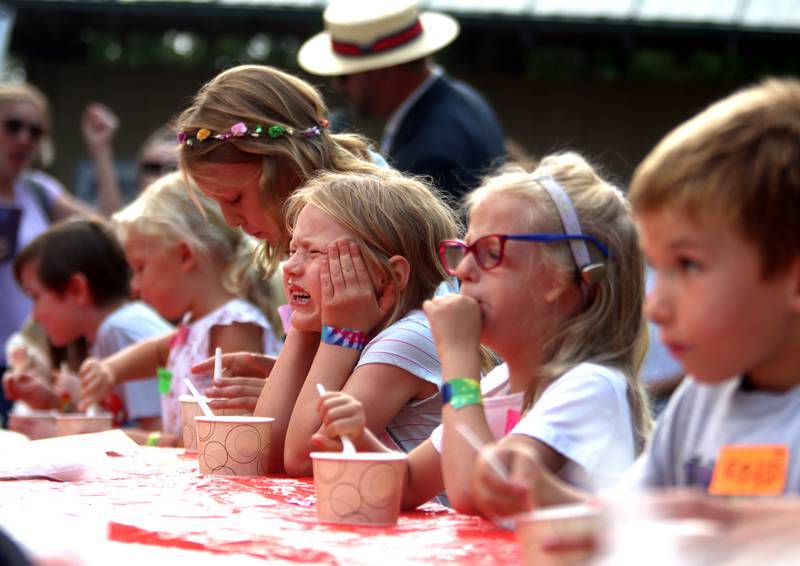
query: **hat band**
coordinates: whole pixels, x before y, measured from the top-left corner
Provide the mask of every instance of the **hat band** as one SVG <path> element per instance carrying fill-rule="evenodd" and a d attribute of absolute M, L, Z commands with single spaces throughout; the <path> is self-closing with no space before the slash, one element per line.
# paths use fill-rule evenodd
<path fill-rule="evenodd" d="M 362 46 L 357 44 L 338 41 L 334 39 L 331 40 L 333 51 L 339 55 L 355 57 L 380 53 L 388 51 L 406 44 L 421 35 L 423 30 L 421 22 L 418 17 L 412 25 L 404 29 L 378 39 L 370 45 Z"/>

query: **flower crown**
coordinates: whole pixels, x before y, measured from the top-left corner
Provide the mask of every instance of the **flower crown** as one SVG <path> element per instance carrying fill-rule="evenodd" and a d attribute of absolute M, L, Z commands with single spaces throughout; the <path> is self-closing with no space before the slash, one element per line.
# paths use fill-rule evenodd
<path fill-rule="evenodd" d="M 315 137 L 321 134 L 321 130 L 328 127 L 329 123 L 328 119 L 322 119 L 319 124 L 300 130 L 277 124 L 265 128 L 260 125 L 250 128 L 244 122 L 239 122 L 230 127 L 230 131 L 214 134 L 207 128 L 200 128 L 196 133 L 192 134 L 182 131 L 177 134 L 177 139 L 180 144 L 191 147 L 194 143 L 209 140 L 226 141 L 232 138 L 248 136 L 255 138 L 267 137 L 275 139 L 285 135 L 292 136 L 296 135 L 305 138 Z"/>

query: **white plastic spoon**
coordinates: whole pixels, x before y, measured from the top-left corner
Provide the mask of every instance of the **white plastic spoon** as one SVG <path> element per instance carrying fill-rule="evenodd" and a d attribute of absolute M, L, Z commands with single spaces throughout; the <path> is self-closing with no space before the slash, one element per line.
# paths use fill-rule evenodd
<path fill-rule="evenodd" d="M 184 382 L 199 405 L 205 416 L 210 418 L 215 416 L 203 397 L 201 396 L 199 392 L 189 378 L 184 378 Z"/>

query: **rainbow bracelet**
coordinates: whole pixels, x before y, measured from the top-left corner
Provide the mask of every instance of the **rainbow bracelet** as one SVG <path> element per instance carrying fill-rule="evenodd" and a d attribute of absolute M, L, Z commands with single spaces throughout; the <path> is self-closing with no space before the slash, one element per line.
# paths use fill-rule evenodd
<path fill-rule="evenodd" d="M 328 344 L 353 349 L 361 352 L 367 344 L 367 337 L 366 333 L 356 330 L 344 328 L 339 328 L 327 326 L 323 322 L 322 326 L 321 337 L 322 342 Z"/>
<path fill-rule="evenodd" d="M 443 404 L 448 404 L 456 410 L 473 405 L 483 405 L 483 400 L 479 381 L 471 378 L 454 378 L 444 383 L 441 390 Z"/>

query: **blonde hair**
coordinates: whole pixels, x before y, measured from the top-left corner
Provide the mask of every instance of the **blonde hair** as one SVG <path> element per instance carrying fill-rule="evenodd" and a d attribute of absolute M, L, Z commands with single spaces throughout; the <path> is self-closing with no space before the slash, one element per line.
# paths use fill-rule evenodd
<path fill-rule="evenodd" d="M 208 141 L 180 146 L 179 165 L 190 175 L 199 163 L 258 163 L 263 166 L 259 187 L 259 198 L 265 215 L 284 228 L 283 205 L 294 189 L 320 170 L 371 173 L 379 169 L 371 163 L 366 140 L 354 134 L 333 134 L 323 128 L 320 135 L 311 137 L 284 135 L 274 139 L 270 138 L 235 137 L 226 142 Z M 215 133 L 228 132 L 235 123 L 243 122 L 250 127 L 279 125 L 299 130 L 323 124 L 329 114 L 321 96 L 313 86 L 296 77 L 269 66 L 243 65 L 222 72 L 201 88 L 194 98 L 192 105 L 179 116 L 176 130 L 193 134 L 204 127 Z M 285 232 L 279 242 L 265 242 L 263 251 L 270 270 L 274 270 L 285 253 L 288 236 Z"/>
<path fill-rule="evenodd" d="M 388 260 L 393 256 L 402 256 L 410 263 L 411 270 L 406 288 L 397 291 L 397 301 L 388 319 L 387 326 L 415 308 L 420 308 L 424 300 L 430 298 L 436 289 L 448 276 L 438 258 L 438 247 L 441 240 L 455 237 L 458 231 L 458 222 L 453 211 L 431 187 L 419 180 L 403 176 L 390 170 L 380 170 L 377 174 L 327 172 L 317 176 L 290 196 L 287 205 L 287 227 L 291 231 L 301 210 L 307 205 L 314 205 L 350 232 L 364 255 L 367 265 L 376 267 L 391 281 L 392 277 Z"/>
<path fill-rule="evenodd" d="M 800 253 L 800 234 L 797 223 L 797 212 L 800 207 L 800 81 L 793 79 L 767 79 L 759 84 L 742 90 L 716 103 L 670 132 L 636 169 L 631 186 L 630 199 L 638 212 L 672 206 L 696 221 L 703 210 L 718 213 L 742 236 L 756 245 L 761 257 L 763 277 L 768 277 L 782 271 Z"/>
<path fill-rule="evenodd" d="M 530 201 L 530 221 L 537 231 L 548 233 L 564 233 L 562 222 L 549 193 L 535 179 L 549 175 L 559 183 L 572 201 L 583 233 L 594 237 L 607 246 L 613 257 L 607 260 L 595 246 L 587 244 L 592 262 L 605 262 L 606 273 L 580 311 L 564 321 L 542 346 L 546 362 L 538 369 L 532 387 L 526 394 L 525 409 L 533 405 L 549 384 L 577 365 L 588 362 L 615 367 L 626 376 L 629 402 L 638 449 L 642 447 L 651 425 L 647 396 L 637 376 L 647 349 L 648 334 L 642 311 L 644 295 L 644 263 L 631 217 L 629 203 L 620 191 L 601 178 L 584 158 L 574 152 L 546 156 L 531 174 L 516 166 L 506 168 L 467 197 L 466 206 L 470 212 L 489 196 L 505 196 L 522 198 Z M 578 284 L 575 261 L 567 243 L 554 243 L 541 246 L 541 253 L 546 266 Z"/>
<path fill-rule="evenodd" d="M 132 231 L 170 244 L 183 241 L 198 254 L 223 267 L 223 285 L 230 292 L 247 299 L 263 311 L 269 321 L 276 336 L 282 336 L 281 326 L 277 313 L 278 299 L 265 280 L 265 270 L 254 260 L 255 240 L 238 229 L 228 226 L 215 202 L 201 193 L 190 194 L 181 173 L 175 172 L 164 176 L 150 185 L 129 205 L 113 215 L 113 221 L 120 240 L 125 242 Z"/>
<path fill-rule="evenodd" d="M 55 160 L 55 150 L 50 136 L 51 124 L 51 115 L 48 100 L 41 90 L 29 83 L 0 83 L 0 107 L 10 103 L 28 103 L 34 106 L 42 116 L 44 132 L 39 143 L 37 159 L 42 166 L 47 167 Z"/>

